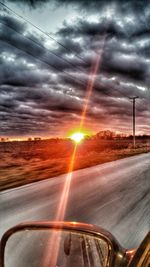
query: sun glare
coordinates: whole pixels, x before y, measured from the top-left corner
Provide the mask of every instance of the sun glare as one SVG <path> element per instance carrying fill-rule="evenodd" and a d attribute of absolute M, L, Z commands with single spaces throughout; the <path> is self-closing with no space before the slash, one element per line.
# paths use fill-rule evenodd
<path fill-rule="evenodd" d="M 77 132 L 73 134 L 72 133 L 71 138 L 74 142 L 79 143 L 84 139 L 84 134 L 80 132 Z"/>

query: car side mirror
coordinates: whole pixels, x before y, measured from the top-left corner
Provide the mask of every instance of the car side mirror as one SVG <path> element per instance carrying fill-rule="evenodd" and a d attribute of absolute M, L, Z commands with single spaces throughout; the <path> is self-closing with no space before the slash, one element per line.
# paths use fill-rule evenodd
<path fill-rule="evenodd" d="M 134 254 L 133 258 L 132 258 L 128 267 L 150 267 L 150 231 L 149 231 L 140 245 Z"/>
<path fill-rule="evenodd" d="M 86 266 L 91 267 L 103 267 L 118 266 L 121 261 L 124 267 L 128 260 L 126 252 L 118 243 L 110 233 L 98 227 L 87 224 L 71 222 L 33 222 L 31 223 L 23 223 L 7 231 L 3 236 L 1 242 L 1 267 L 51 267 L 59 266 L 64 267 L 72 266 L 70 267 L 82 267 Z"/>

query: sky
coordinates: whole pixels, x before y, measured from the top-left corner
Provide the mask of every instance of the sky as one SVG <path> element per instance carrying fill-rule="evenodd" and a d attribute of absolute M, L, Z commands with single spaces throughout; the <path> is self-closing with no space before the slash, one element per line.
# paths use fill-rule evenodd
<path fill-rule="evenodd" d="M 49 137 L 53 136 L 66 137 L 71 130 L 79 127 L 82 112 L 86 102 L 87 85 L 93 77 L 91 72 L 100 56 L 98 71 L 94 76 L 95 82 L 89 101 L 83 128 L 93 133 L 108 129 L 128 134 L 132 134 L 132 97 L 136 96 L 140 97 L 136 101 L 136 134 L 150 134 L 150 6 L 150 1 L 138 0 L 108 1 L 104 0 L 28 0 L 24 1 L 14 0 L 5 1 L 0 0 L 0 117 L 0 136 L 7 137 L 25 137 L 34 136 Z"/>

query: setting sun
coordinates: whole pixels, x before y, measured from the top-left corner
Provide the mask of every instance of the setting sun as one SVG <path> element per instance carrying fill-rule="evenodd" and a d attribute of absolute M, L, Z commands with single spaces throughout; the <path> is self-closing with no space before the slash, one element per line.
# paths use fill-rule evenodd
<path fill-rule="evenodd" d="M 72 134 L 70 138 L 75 142 L 78 143 L 80 143 L 82 139 L 83 141 L 84 137 L 84 134 L 80 132 L 75 132 L 77 133 Z"/>

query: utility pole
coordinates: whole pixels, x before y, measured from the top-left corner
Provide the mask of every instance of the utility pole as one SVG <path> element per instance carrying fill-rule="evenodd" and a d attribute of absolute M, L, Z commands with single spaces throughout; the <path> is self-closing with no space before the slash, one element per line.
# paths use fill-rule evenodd
<path fill-rule="evenodd" d="M 134 97 L 130 97 L 131 100 L 132 98 L 133 104 L 133 148 L 135 148 L 135 107 L 136 99 L 140 97 L 136 96 Z"/>

